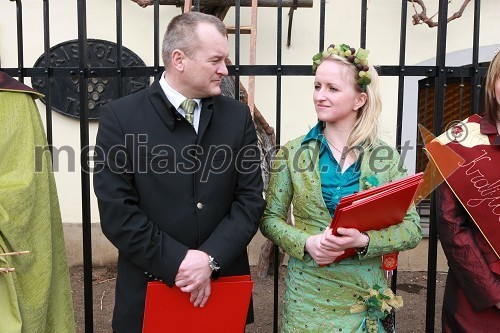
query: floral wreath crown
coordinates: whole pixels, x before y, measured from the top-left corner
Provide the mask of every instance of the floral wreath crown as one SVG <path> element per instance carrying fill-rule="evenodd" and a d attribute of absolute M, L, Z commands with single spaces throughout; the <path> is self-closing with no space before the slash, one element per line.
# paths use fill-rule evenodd
<path fill-rule="evenodd" d="M 353 48 L 348 45 L 344 44 L 338 45 L 331 44 L 327 49 L 314 55 L 312 59 L 313 60 L 312 69 L 314 74 L 321 63 L 322 59 L 335 55 L 345 58 L 357 68 L 359 77 L 356 82 L 361 88 L 364 93 L 366 90 L 366 86 L 371 83 L 371 76 L 368 65 L 368 60 L 367 58 L 370 52 L 370 51 L 360 47 L 357 51 Z"/>

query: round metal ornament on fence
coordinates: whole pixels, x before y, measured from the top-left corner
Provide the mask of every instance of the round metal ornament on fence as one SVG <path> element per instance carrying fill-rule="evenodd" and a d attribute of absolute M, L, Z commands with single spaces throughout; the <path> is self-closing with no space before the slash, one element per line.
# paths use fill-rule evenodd
<path fill-rule="evenodd" d="M 79 93 L 81 88 L 79 84 L 79 76 L 76 74 L 62 77 L 56 76 L 52 78 L 51 101 L 52 109 L 61 114 L 79 119 L 80 107 Z M 118 81 L 120 77 L 112 76 L 108 77 L 92 77 L 87 79 L 86 91 L 89 115 L 89 119 L 94 120 L 99 118 L 98 106 L 119 98 Z M 88 39 L 88 68 L 117 68 L 117 45 L 109 41 L 97 39 Z M 68 40 L 50 48 L 50 66 L 54 68 L 64 68 L 70 67 L 77 68 L 79 64 L 78 40 Z M 121 87 L 123 96 L 136 92 L 149 86 L 151 81 L 149 75 L 139 77 L 122 77 Z M 144 61 L 136 54 L 126 47 L 122 47 L 122 67 L 146 67 Z M 46 96 L 48 77 L 32 77 L 32 87 Z M 41 55 L 33 66 L 45 68 L 46 64 L 45 55 Z M 46 103 L 45 96 L 41 101 Z"/>

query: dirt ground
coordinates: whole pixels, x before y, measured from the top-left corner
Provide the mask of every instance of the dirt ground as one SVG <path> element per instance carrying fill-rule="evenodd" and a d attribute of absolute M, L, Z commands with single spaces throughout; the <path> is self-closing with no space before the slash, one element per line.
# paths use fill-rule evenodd
<path fill-rule="evenodd" d="M 426 293 L 427 289 L 427 272 L 419 272 L 399 271 L 398 275 L 397 294 L 403 296 L 404 302 L 404 307 L 396 312 L 396 324 L 397 332 L 408 333 L 425 332 Z M 114 291 L 116 272 L 115 267 L 94 267 L 93 274 L 94 333 L 111 333 L 111 321 L 114 303 Z M 254 278 L 254 300 L 255 322 L 247 327 L 246 333 L 268 333 L 273 331 L 273 276 L 263 278 Z M 74 267 L 70 269 L 75 316 L 78 333 L 84 333 L 83 271 L 82 267 Z M 441 332 L 440 326 L 442 301 L 446 277 L 446 273 L 437 273 L 435 332 Z M 281 295 L 284 285 L 283 278 L 287 269 L 284 266 L 280 273 L 279 288 Z"/>

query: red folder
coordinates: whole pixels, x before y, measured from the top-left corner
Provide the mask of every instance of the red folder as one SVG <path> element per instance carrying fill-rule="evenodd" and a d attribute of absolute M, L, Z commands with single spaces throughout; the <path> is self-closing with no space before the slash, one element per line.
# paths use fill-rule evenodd
<path fill-rule="evenodd" d="M 419 173 L 390 182 L 380 186 L 344 197 L 340 201 L 337 206 L 330 226 L 335 235 L 338 227 L 351 228 L 355 228 L 360 231 L 379 230 L 402 222 L 415 196 L 417 190 L 423 179 L 423 173 Z M 344 254 L 338 257 L 335 261 L 338 261 L 356 254 L 355 249 L 347 249 Z"/>
<path fill-rule="evenodd" d="M 245 326 L 253 285 L 249 275 L 240 276 L 222 277 L 212 282 L 211 289 L 211 295 L 203 308 L 193 306 L 190 300 L 190 294 L 183 292 L 175 286 L 171 288 L 162 282 L 148 282 L 143 325 L 143 333 L 182 332 L 230 333 L 237 332 L 244 332 Z"/>

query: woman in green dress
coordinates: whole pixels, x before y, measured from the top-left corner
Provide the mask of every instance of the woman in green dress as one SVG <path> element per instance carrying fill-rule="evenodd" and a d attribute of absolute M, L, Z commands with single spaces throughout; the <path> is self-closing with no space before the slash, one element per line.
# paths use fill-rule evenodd
<path fill-rule="evenodd" d="M 411 207 L 401 223 L 385 229 L 361 232 L 354 228 L 340 228 L 336 231 L 341 235 L 336 237 L 329 228 L 334 211 L 341 197 L 406 176 L 406 172 L 398 152 L 377 137 L 378 120 L 381 108 L 377 71 L 366 62 L 369 51 L 361 48 L 356 50 L 344 44 L 337 46 L 333 45 L 313 57 L 315 74 L 313 100 L 319 122 L 308 133 L 289 142 L 278 152 L 273 163 L 271 181 L 266 197 L 267 206 L 260 223 L 261 232 L 289 254 L 281 327 L 281 332 L 368 332 L 377 329 L 383 331 L 382 325 L 371 317 L 363 306 L 355 307 L 363 298 L 369 296 L 372 288 L 383 290 L 387 288 L 387 281 L 381 265 L 382 255 L 414 248 L 423 237 L 416 208 Z M 356 248 L 357 255 L 338 261 L 334 260 L 350 248 Z M 287 224 L 287 211 L 293 206 L 293 225 Z"/>

